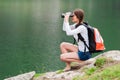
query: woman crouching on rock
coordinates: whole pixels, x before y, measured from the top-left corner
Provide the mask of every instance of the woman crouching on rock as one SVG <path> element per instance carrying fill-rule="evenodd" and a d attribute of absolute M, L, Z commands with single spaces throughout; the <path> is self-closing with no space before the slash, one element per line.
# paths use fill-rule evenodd
<path fill-rule="evenodd" d="M 67 71 L 71 69 L 70 63 L 73 62 L 77 62 L 81 63 L 79 62 L 84 62 L 84 61 L 89 59 L 90 57 L 91 59 L 91 53 L 90 53 L 88 48 L 86 46 L 86 51 L 84 52 L 85 45 L 84 44 L 80 39 L 78 42 L 78 35 L 77 35 L 79 32 L 84 39 L 87 45 L 89 45 L 88 37 L 88 33 L 87 29 L 83 24 L 82 26 L 84 17 L 84 11 L 81 9 L 77 9 L 75 10 L 74 10 L 72 14 L 74 15 L 72 16 L 71 15 L 71 13 L 69 12 L 64 15 L 63 27 L 63 31 L 65 31 L 68 36 L 73 36 L 75 39 L 77 43 L 77 45 L 74 45 L 70 43 L 66 42 L 62 42 L 60 45 L 60 49 L 62 54 L 60 55 L 60 59 L 64 62 L 66 63 L 66 68 L 65 66 L 64 71 Z M 72 17 L 72 21 L 74 24 L 72 25 L 69 24 L 69 17 L 71 17 Z"/>

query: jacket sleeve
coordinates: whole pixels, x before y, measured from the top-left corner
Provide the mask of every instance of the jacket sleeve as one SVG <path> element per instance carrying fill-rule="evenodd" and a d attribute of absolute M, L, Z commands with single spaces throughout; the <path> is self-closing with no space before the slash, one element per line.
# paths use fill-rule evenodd
<path fill-rule="evenodd" d="M 63 26 L 65 30 L 67 35 L 69 36 L 74 35 L 80 33 L 82 33 L 83 32 L 85 27 L 82 25 L 81 26 L 76 28 L 72 30 L 70 27 L 69 22 L 65 22 L 64 20 L 64 26 Z"/>
<path fill-rule="evenodd" d="M 63 22 L 63 31 L 66 31 L 65 24 L 65 22 Z"/>

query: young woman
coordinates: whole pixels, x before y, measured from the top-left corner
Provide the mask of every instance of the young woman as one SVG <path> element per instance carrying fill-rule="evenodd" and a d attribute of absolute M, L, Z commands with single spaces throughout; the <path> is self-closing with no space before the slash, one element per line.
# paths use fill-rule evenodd
<path fill-rule="evenodd" d="M 89 59 L 90 57 L 91 59 L 91 54 L 88 49 L 89 48 L 86 48 L 86 52 L 84 52 L 85 45 L 84 44 L 80 39 L 78 42 L 78 38 L 77 34 L 80 33 L 83 37 L 85 40 L 87 44 L 88 45 L 89 45 L 88 40 L 88 33 L 87 28 L 83 25 L 82 25 L 84 17 L 84 11 L 81 9 L 77 9 L 73 11 L 72 23 L 73 22 L 74 24 L 73 25 L 69 25 L 69 17 L 71 13 L 66 13 L 64 18 L 63 25 L 63 30 L 67 32 L 65 33 L 69 36 L 73 36 L 77 42 L 77 45 L 74 45 L 70 43 L 66 42 L 62 42 L 60 45 L 61 52 L 62 54 L 60 55 L 60 59 L 66 63 L 66 67 L 65 67 L 64 71 L 67 71 L 71 69 L 70 63 L 73 62 L 82 62 Z"/>

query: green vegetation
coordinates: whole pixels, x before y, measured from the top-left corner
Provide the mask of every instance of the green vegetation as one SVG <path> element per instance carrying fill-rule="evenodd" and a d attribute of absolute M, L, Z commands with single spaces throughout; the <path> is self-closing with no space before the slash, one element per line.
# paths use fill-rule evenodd
<path fill-rule="evenodd" d="M 34 79 L 35 78 L 45 75 L 45 73 L 37 73 L 34 75 Z M 65 71 L 61 70 L 57 70 L 56 73 L 57 74 L 63 73 Z"/>
<path fill-rule="evenodd" d="M 42 76 L 46 73 L 36 73 L 34 76 L 35 78 L 38 77 Z"/>
<path fill-rule="evenodd" d="M 99 57 L 96 61 L 95 66 L 99 68 L 103 66 L 107 60 L 106 58 L 102 57 L 100 59 Z"/>
<path fill-rule="evenodd" d="M 94 67 L 92 68 L 88 69 L 84 72 L 88 75 L 90 75 L 94 73 L 97 69 L 96 67 Z"/>
<path fill-rule="evenodd" d="M 120 69 L 120 64 L 116 64 L 118 65 L 115 65 L 111 67 L 106 68 L 102 71 L 101 72 L 97 72 L 94 74 L 90 76 L 88 80 L 120 80 L 120 72 L 119 67 Z"/>
<path fill-rule="evenodd" d="M 76 76 L 72 79 L 75 80 L 120 80 L 120 72 L 119 67 L 120 69 L 120 64 L 115 64 L 111 59 L 107 59 L 103 57 L 101 58 L 99 58 L 97 59 L 95 64 L 96 66 L 89 69 L 88 68 L 83 71 L 85 71 L 85 75 L 81 77 L 82 76 Z M 111 65 L 111 66 L 108 65 L 112 64 Z"/>
<path fill-rule="evenodd" d="M 57 74 L 63 73 L 65 71 L 61 70 L 57 70 L 56 73 Z"/>
<path fill-rule="evenodd" d="M 117 64 L 111 67 L 109 66 L 109 67 L 105 68 L 102 70 L 99 67 L 98 69 L 94 69 L 94 68 L 90 69 L 90 71 L 86 72 L 89 73 L 90 72 L 90 74 L 87 74 L 85 76 L 82 76 L 82 77 L 81 76 L 76 76 L 73 78 L 73 80 L 120 80 L 120 70 L 119 69 L 120 68 L 120 64 Z M 96 71 L 95 70 L 96 70 Z M 95 71 L 95 72 L 94 71 Z M 93 72 L 94 72 L 94 73 Z"/>

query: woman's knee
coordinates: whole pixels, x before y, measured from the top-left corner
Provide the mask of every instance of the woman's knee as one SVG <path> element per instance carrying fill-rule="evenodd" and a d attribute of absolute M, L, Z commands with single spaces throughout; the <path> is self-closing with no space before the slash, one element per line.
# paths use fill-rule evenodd
<path fill-rule="evenodd" d="M 62 61 L 66 61 L 66 58 L 63 53 L 62 55 L 61 53 L 60 58 Z"/>
<path fill-rule="evenodd" d="M 63 42 L 60 44 L 60 48 L 61 48 L 65 47 L 66 43 L 67 42 Z"/>
<path fill-rule="evenodd" d="M 60 48 L 69 49 L 71 45 L 72 46 L 74 46 L 70 43 L 66 42 L 63 42 L 60 44 Z"/>

